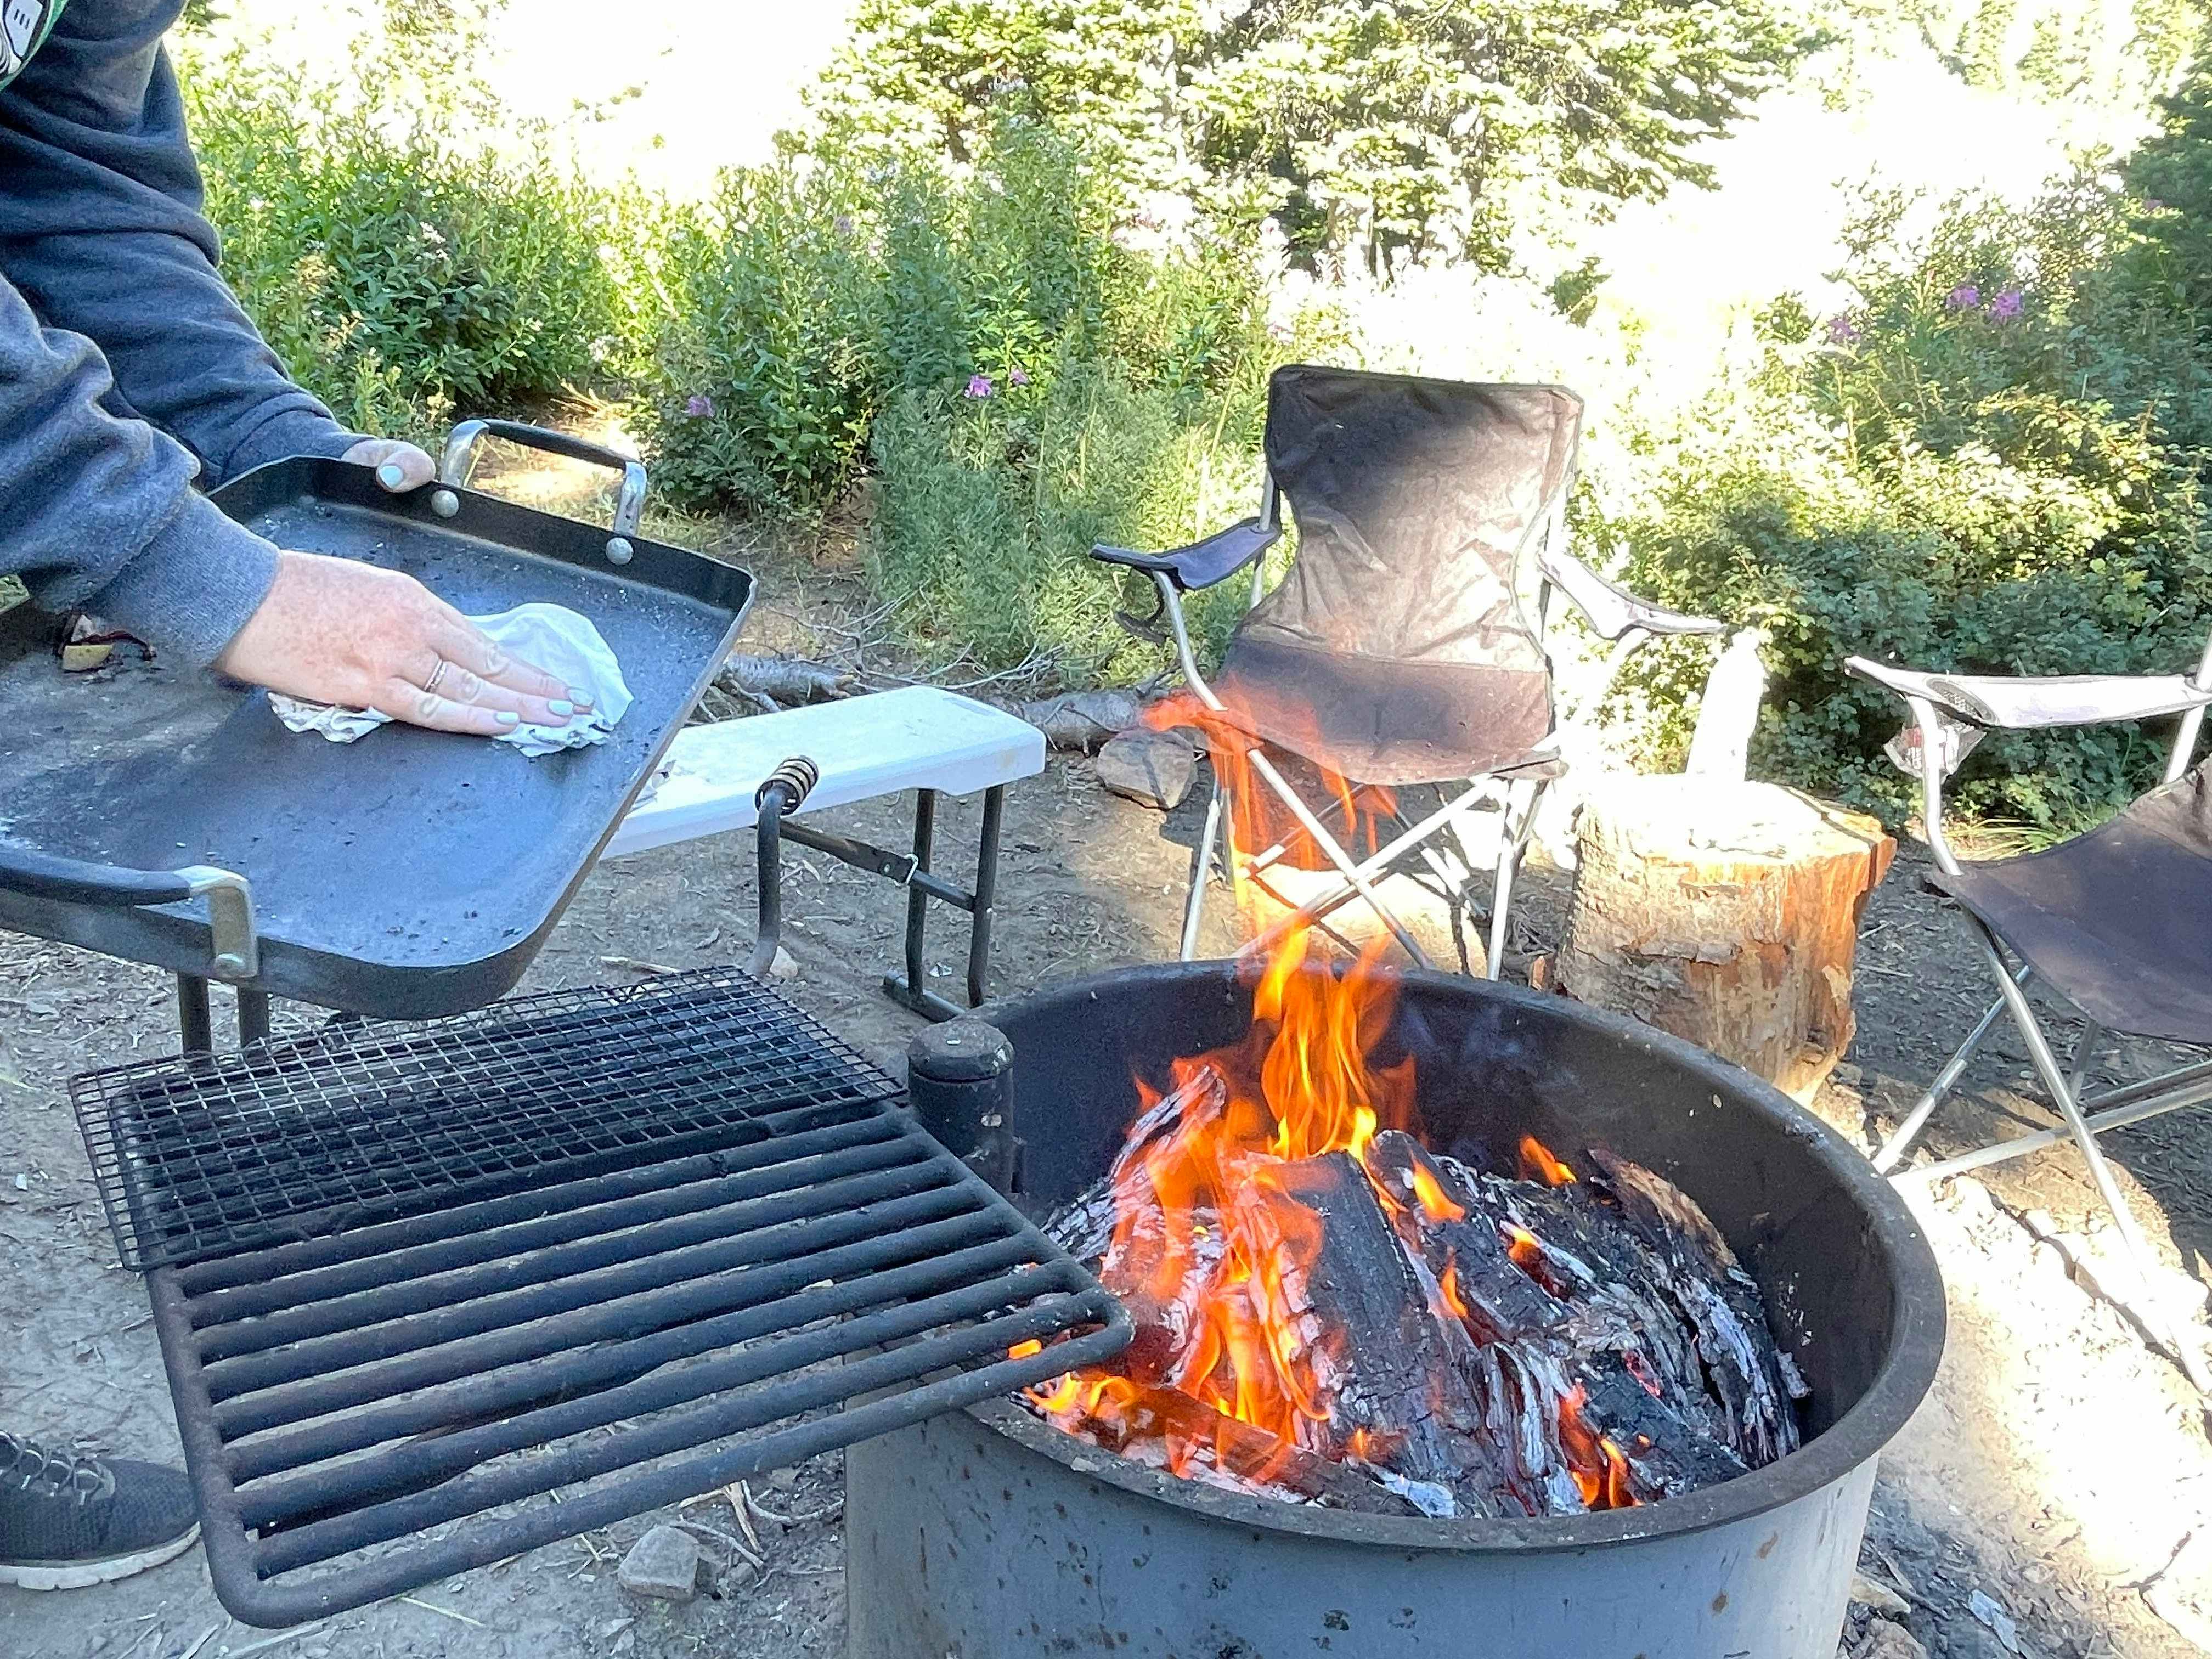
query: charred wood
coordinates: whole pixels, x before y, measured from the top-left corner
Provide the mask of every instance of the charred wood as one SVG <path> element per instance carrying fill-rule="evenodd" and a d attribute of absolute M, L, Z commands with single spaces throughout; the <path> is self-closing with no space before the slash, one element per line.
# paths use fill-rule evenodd
<path fill-rule="evenodd" d="M 1667 1264 L 1667 1285 L 1694 1326 L 1709 1376 L 1728 1412 L 1730 1443 L 1750 1466 L 1759 1467 L 1797 1448 L 1799 1434 L 1792 1403 L 1793 1388 L 1803 1389 L 1792 1367 L 1785 1370 L 1757 1285 L 1696 1202 L 1651 1170 L 1600 1150 L 1592 1154 L 1625 1219 Z"/>
<path fill-rule="evenodd" d="M 1272 1260 L 1274 1273 L 1258 1275 L 1291 1304 L 1271 1310 L 1293 1328 L 1313 1334 L 1312 1366 L 1327 1422 L 1317 1426 L 1330 1454 L 1361 1455 L 1410 1481 L 1449 1492 L 1459 1512 L 1506 1513 L 1496 1497 L 1504 1483 L 1493 1449 L 1480 1432 L 1484 1414 L 1448 1344 L 1453 1335 L 1466 1343 L 1465 1331 L 1440 1322 L 1431 1312 L 1436 1282 L 1409 1259 L 1363 1170 L 1342 1152 L 1265 1169 L 1240 1195 L 1230 1224 L 1247 1247 Z"/>
<path fill-rule="evenodd" d="M 1213 1475 L 1217 1485 L 1360 1513 L 1409 1515 L 1419 1512 L 1413 1502 L 1393 1493 L 1366 1472 L 1304 1449 L 1266 1429 L 1231 1418 L 1175 1389 L 1133 1383 L 1114 1392 L 1114 1410 L 1096 1414 L 1084 1423 L 1081 1436 L 1103 1449 L 1158 1468 L 1171 1462 L 1170 1446 L 1189 1461 L 1176 1472 L 1195 1477 Z"/>

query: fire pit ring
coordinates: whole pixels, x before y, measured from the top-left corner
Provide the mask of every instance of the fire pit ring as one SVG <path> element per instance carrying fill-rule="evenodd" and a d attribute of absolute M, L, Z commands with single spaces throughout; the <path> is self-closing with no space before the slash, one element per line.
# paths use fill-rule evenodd
<path fill-rule="evenodd" d="M 1096 1651 L 1158 1659 L 1273 1659 L 1324 1651 L 1374 1659 L 1478 1653 L 1491 1659 L 1829 1659 L 1834 1652 L 1880 1452 L 1919 1405 L 1941 1358 L 1946 1315 L 1934 1255 L 1905 1206 L 1844 1139 L 1761 1080 L 1652 1028 L 1563 1000 L 1481 981 L 1414 971 L 1402 976 L 1391 1042 L 1415 1055 L 1422 1115 L 1439 1142 L 1478 1113 L 1498 1138 L 1534 1132 L 1563 1146 L 1603 1144 L 1668 1176 L 1704 1206 L 1765 1291 L 1781 1341 L 1812 1384 L 1801 1449 L 1740 1478 L 1644 1507 L 1516 1522 L 1376 1516 L 1273 1502 L 1173 1478 L 1060 1433 L 1010 1401 L 940 1417 L 848 1453 L 849 1659 L 1009 1659 Z M 1137 1108 L 1133 1073 L 1159 1085 L 1170 1060 L 1233 1042 L 1249 1024 L 1251 990 L 1229 963 L 1194 962 L 1109 972 L 985 1012 L 1015 1048 L 1010 1130 L 1023 1141 L 1018 1199 L 1039 1212 L 1073 1194 L 1107 1168 Z"/>

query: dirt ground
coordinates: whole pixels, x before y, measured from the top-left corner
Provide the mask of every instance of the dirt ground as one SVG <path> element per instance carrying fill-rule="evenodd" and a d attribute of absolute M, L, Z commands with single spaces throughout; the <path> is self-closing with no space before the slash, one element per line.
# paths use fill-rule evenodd
<path fill-rule="evenodd" d="M 2167 1659 L 2197 1652 L 2150 1604 L 2212 1620 L 2212 1459 L 2203 1404 L 2117 1309 L 2080 1285 L 2028 1224 L 2092 1236 L 2102 1212 L 2076 1158 L 2058 1151 L 1913 1199 L 1946 1267 L 1954 1324 L 1942 1372 L 1925 1407 L 1884 1458 L 1863 1570 L 1904 1596 L 1906 1623 L 1931 1654 L 1960 1659 L 2108 1655 Z M 211 1598 L 199 1553 L 106 1589 L 44 1595 L 0 1589 L 0 1656 L 240 1659 L 249 1654 L 546 1659 L 599 1654 L 795 1659 L 842 1651 L 842 1588 L 834 1456 L 759 1484 L 760 1501 L 801 1524 L 763 1527 L 764 1574 L 708 1543 L 714 1588 L 684 1607 L 640 1602 L 616 1585 L 613 1566 L 651 1516 L 276 1638 L 229 1621 Z M 65 1098 L 72 1073 L 173 1048 L 172 991 L 161 975 L 30 940 L 0 939 L 0 1424 L 84 1447 L 173 1460 L 175 1433 L 141 1286 L 117 1265 Z M 1195 809 L 1163 817 L 1102 791 L 1087 761 L 1070 758 L 1010 793 L 994 989 L 1002 994 L 1097 969 L 1170 957 Z M 1919 884 L 1911 849 L 1869 907 L 1863 935 L 1856 1048 L 1817 1109 L 1865 1146 L 1898 1117 L 1987 998 L 1964 934 Z M 525 988 L 617 981 L 645 971 L 741 960 L 754 933 L 750 845 L 732 837 L 609 862 L 588 878 Z M 788 994 L 883 1059 L 896 1060 L 916 1025 L 876 988 L 896 954 L 903 898 L 886 884 L 793 848 L 786 885 L 787 942 L 799 969 Z M 2185 1295 L 2202 1298 L 2212 1246 L 2212 1113 L 2181 1114 L 2110 1137 L 2127 1189 Z M 1997 1041 L 1929 1137 L 1938 1151 L 1976 1145 L 2003 1121 L 2040 1121 L 2015 1092 L 2026 1073 L 2017 1045 Z M 762 616 L 748 647 L 833 652 L 849 587 L 808 575 L 804 605 Z M 1556 941 L 1570 878 L 1540 868 L 1530 877 L 1527 912 L 1534 943 Z M 896 845 L 908 804 L 883 801 L 823 815 L 830 826 Z M 974 802 L 940 818 L 941 848 L 972 848 Z M 939 927 L 931 960 L 945 989 L 959 983 L 954 929 Z M 689 1512 L 727 1531 L 732 1510 L 719 1502 Z M 2130 1077 L 2132 1062 L 2108 1058 L 2105 1075 Z"/>

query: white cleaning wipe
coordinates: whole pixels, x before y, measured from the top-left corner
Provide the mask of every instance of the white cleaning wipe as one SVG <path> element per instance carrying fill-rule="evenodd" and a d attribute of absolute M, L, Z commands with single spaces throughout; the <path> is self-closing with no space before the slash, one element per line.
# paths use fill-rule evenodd
<path fill-rule="evenodd" d="M 512 656 L 539 667 L 567 685 L 589 692 L 592 708 L 564 726 L 519 725 L 495 738 L 533 757 L 603 742 L 632 702 L 617 661 L 593 624 L 582 616 L 562 606 L 532 602 L 495 615 L 469 619 Z M 350 743 L 392 718 L 380 712 L 300 700 L 272 692 L 267 701 L 282 722 L 291 731 L 316 732 L 333 743 Z"/>

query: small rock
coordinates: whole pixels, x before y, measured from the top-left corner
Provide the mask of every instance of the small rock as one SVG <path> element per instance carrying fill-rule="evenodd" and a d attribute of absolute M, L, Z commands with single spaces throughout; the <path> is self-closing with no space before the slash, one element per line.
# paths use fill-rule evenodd
<path fill-rule="evenodd" d="M 2022 1652 L 2014 1620 L 1999 1602 L 1978 1589 L 1970 1595 L 1968 1606 L 1972 1616 L 1989 1629 L 2008 1653 L 2017 1656 Z"/>
<path fill-rule="evenodd" d="M 1188 795 L 1196 778 L 1196 759 L 1187 739 L 1171 733 L 1134 729 L 1115 737 L 1100 749 L 1095 760 L 1099 781 L 1114 793 L 1161 811 L 1171 811 Z"/>
<path fill-rule="evenodd" d="M 1858 1650 L 1859 1659 L 1929 1659 L 1926 1649 L 1903 1626 L 1881 1619 L 1875 1619 L 1870 1625 L 1866 1642 Z"/>
<path fill-rule="evenodd" d="M 794 980 L 799 974 L 799 964 L 787 951 L 779 946 L 768 970 L 769 977 L 780 980 Z"/>
<path fill-rule="evenodd" d="M 676 1601 L 689 1601 L 696 1595 L 700 1547 L 688 1533 L 672 1526 L 659 1525 L 647 1531 L 631 1548 L 619 1567 L 618 1583 L 634 1594 Z"/>
<path fill-rule="evenodd" d="M 26 1192 L 29 1189 L 29 1180 L 27 1174 L 19 1172 L 14 1176 L 14 1185 L 16 1191 Z"/>
<path fill-rule="evenodd" d="M 1909 1615 L 1910 1607 L 1905 1600 L 1888 1587 L 1860 1573 L 1854 1573 L 1850 1589 L 1850 1600 L 1854 1604 L 1865 1607 L 1878 1613 L 1901 1620 Z"/>

